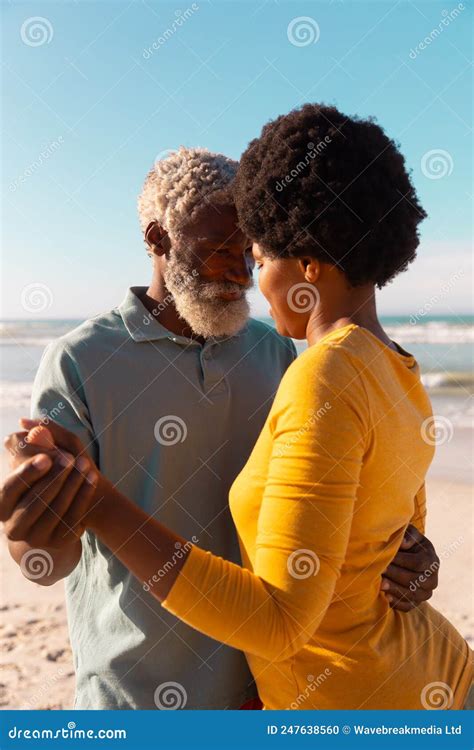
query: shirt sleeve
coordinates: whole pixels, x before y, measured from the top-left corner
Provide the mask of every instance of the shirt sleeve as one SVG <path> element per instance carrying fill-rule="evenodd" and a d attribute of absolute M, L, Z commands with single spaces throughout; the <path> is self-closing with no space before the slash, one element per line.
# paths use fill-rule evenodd
<path fill-rule="evenodd" d="M 61 339 L 48 345 L 44 352 L 34 381 L 31 405 L 31 417 L 37 419 L 44 419 L 53 421 L 74 433 L 82 442 L 84 446 L 95 462 L 99 465 L 99 457 L 90 416 L 84 393 L 84 385 L 74 358 L 67 346 Z"/>
<path fill-rule="evenodd" d="M 306 352 L 290 367 L 283 379 L 269 418 L 272 435 L 272 451 L 258 521 L 254 570 L 242 568 L 194 545 L 163 606 L 186 623 L 221 642 L 272 661 L 284 660 L 299 651 L 315 632 L 331 601 L 346 553 L 362 461 L 366 446 L 368 412 L 365 390 L 352 363 L 329 349 L 320 353 Z"/>

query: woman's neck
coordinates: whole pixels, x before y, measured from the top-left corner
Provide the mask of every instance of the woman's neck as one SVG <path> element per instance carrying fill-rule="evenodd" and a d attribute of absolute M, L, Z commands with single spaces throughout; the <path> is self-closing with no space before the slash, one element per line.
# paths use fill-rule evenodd
<path fill-rule="evenodd" d="M 365 286 L 343 291 L 340 295 L 332 293 L 330 302 L 325 301 L 325 295 L 320 291 L 320 302 L 311 315 L 307 325 L 306 336 L 309 346 L 316 344 L 322 338 L 334 330 L 353 324 L 367 329 L 389 347 L 396 349 L 396 347 L 384 331 L 377 316 L 375 293 L 374 288 Z"/>

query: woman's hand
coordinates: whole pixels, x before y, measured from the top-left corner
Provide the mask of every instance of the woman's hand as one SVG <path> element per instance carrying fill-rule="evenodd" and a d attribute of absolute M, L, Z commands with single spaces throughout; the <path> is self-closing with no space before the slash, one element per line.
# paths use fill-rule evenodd
<path fill-rule="evenodd" d="M 15 469 L 7 477 L 0 488 L 0 518 L 4 523 L 8 539 L 13 542 L 20 541 L 32 546 L 58 548 L 77 541 L 85 530 L 89 515 L 97 504 L 96 494 L 100 478 L 99 473 L 90 457 L 86 456 L 81 441 L 73 434 L 52 422 L 48 423 L 48 428 L 37 429 L 42 422 L 22 419 L 22 424 L 30 431 L 11 434 L 5 442 Z"/>

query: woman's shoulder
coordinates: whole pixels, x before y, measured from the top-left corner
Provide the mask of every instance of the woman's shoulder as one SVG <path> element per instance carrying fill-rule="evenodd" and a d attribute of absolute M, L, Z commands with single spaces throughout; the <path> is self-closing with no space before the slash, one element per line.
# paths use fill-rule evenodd
<path fill-rule="evenodd" d="M 274 404 L 276 410 L 290 407 L 292 411 L 300 407 L 304 409 L 328 398 L 341 397 L 346 400 L 361 398 L 365 401 L 365 390 L 360 376 L 363 372 L 364 364 L 355 339 L 359 338 L 356 332 L 346 328 L 332 332 L 322 340 L 301 353 L 289 367 L 282 379 Z"/>
<path fill-rule="evenodd" d="M 360 340 L 357 326 L 351 325 L 333 331 L 318 342 L 301 353 L 291 365 L 287 373 L 291 378 L 311 381 L 322 377 L 329 378 L 334 382 L 343 380 L 349 376 L 353 377 L 355 372 L 363 367 L 362 360 L 364 356 L 360 346 L 366 347 L 365 339 Z"/>

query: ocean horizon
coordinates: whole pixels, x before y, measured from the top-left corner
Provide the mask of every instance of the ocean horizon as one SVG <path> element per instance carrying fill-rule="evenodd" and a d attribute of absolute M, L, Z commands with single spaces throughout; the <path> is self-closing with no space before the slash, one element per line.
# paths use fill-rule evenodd
<path fill-rule="evenodd" d="M 432 400 L 434 412 L 443 416 L 459 427 L 474 429 L 474 413 L 472 402 L 474 391 L 473 358 L 474 326 L 474 314 L 445 315 L 386 315 L 380 317 L 382 324 L 390 337 L 415 356 L 420 366 L 423 382 Z M 11 429 L 14 415 L 15 421 L 19 412 L 28 413 L 33 382 L 43 351 L 47 344 L 70 331 L 82 323 L 84 319 L 0 319 L 0 389 L 2 405 L 0 415 L 4 429 Z M 307 347 L 305 342 L 295 341 L 299 353 Z M 273 326 L 272 318 L 253 316 L 269 324 Z"/>

